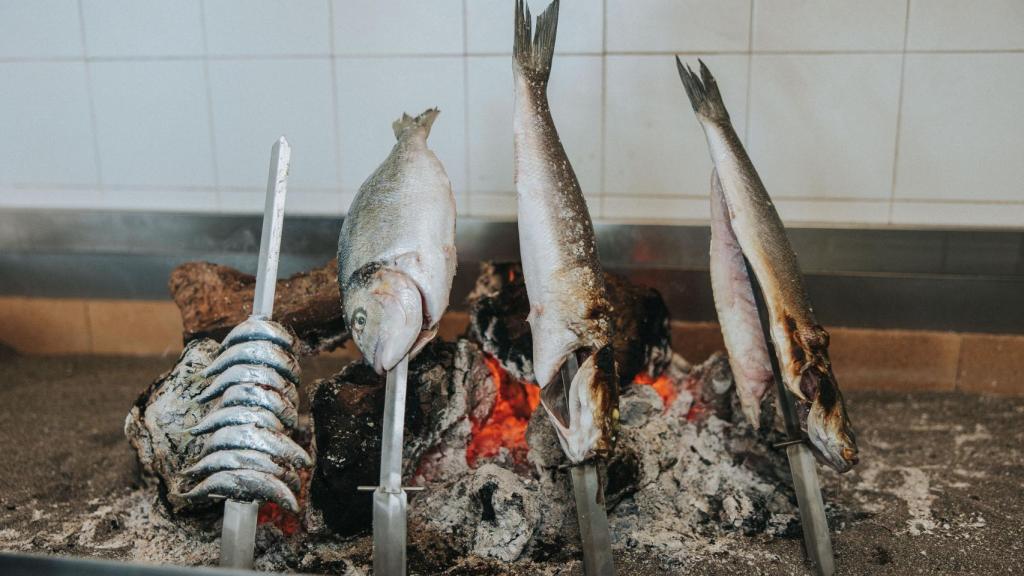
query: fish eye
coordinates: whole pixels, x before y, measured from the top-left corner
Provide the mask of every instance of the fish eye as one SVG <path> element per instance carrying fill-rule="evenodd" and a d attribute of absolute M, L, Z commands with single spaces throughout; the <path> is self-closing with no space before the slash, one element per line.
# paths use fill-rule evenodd
<path fill-rule="evenodd" d="M 358 332 L 362 330 L 365 326 L 367 320 L 365 311 L 360 308 L 353 315 L 351 323 L 354 330 Z"/>

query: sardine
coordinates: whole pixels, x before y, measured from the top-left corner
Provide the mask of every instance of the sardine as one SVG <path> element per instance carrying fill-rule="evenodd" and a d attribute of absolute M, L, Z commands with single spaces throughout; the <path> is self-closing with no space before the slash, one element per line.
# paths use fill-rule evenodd
<path fill-rule="evenodd" d="M 212 433 L 208 438 L 200 455 L 202 457 L 217 451 L 226 450 L 253 450 L 263 452 L 296 468 L 310 468 L 313 463 L 309 455 L 296 443 L 290 438 L 279 432 L 255 426 L 251 424 L 223 427 Z"/>
<path fill-rule="evenodd" d="M 517 0 L 514 45 L 514 143 L 519 235 L 524 278 L 530 302 L 529 322 L 533 340 L 533 367 L 538 384 L 542 387 L 542 403 L 555 424 L 563 449 L 572 463 L 607 454 L 613 446 L 617 415 L 616 367 L 611 357 L 611 311 L 588 208 L 577 179 L 561 143 L 548 104 L 547 89 L 556 38 L 559 0 L 554 0 L 538 19 L 533 33 L 529 9 L 523 0 Z M 559 371 L 569 354 L 577 354 L 581 367 L 570 385 L 568 407 Z"/>
<path fill-rule="evenodd" d="M 280 479 L 287 484 L 293 492 L 298 493 L 301 488 L 301 481 L 297 474 L 292 470 L 275 462 L 270 456 L 262 452 L 251 450 L 226 450 L 212 453 L 204 457 L 200 461 L 183 471 L 182 475 L 193 478 L 202 478 L 221 471 L 246 469 L 265 473 Z"/>
<path fill-rule="evenodd" d="M 272 412 L 262 408 L 242 406 L 235 406 L 213 410 L 197 424 L 189 430 L 191 434 L 196 435 L 206 434 L 227 426 L 234 426 L 244 424 L 251 424 L 257 427 L 280 432 L 284 431 L 284 426 Z"/>
<path fill-rule="evenodd" d="M 285 483 L 271 475 L 253 470 L 238 469 L 219 472 L 215 473 L 201 482 L 192 489 L 181 496 L 188 500 L 202 500 L 218 496 L 243 501 L 269 501 L 274 502 L 294 513 L 299 513 L 298 503 L 293 493 Z"/>
<path fill-rule="evenodd" d="M 202 391 L 195 399 L 200 403 L 205 403 L 216 398 L 235 385 L 243 383 L 256 385 L 276 391 L 289 401 L 294 406 L 298 405 L 298 393 L 293 383 L 287 380 L 271 367 L 238 364 L 228 368 L 216 376 Z"/>
<path fill-rule="evenodd" d="M 300 369 L 297 361 L 293 355 L 269 341 L 249 341 L 236 344 L 226 349 L 208 366 L 201 373 L 201 378 L 208 378 L 222 373 L 234 366 L 239 365 L 264 366 L 272 368 L 286 379 L 294 383 L 299 381 Z"/>
<path fill-rule="evenodd" d="M 439 111 L 431 109 L 414 118 L 406 115 L 392 124 L 397 142 L 386 159 L 362 185 L 344 220 L 339 238 L 338 257 L 339 267 L 338 278 L 346 321 L 357 345 L 368 363 L 379 373 L 390 370 L 406 355 L 414 355 L 436 335 L 438 324 L 447 307 L 456 266 L 455 235 L 456 210 L 450 182 L 442 164 L 427 146 L 427 138 Z"/>
<path fill-rule="evenodd" d="M 277 322 L 253 316 L 251 316 L 231 330 L 221 344 L 222 350 L 225 350 L 236 344 L 254 341 L 267 341 L 287 351 L 292 351 L 295 341 L 294 336 L 283 326 Z"/>
<path fill-rule="evenodd" d="M 796 257 L 788 241 L 782 221 L 733 127 L 716 82 L 707 67 L 700 61 L 700 77 L 676 58 L 677 67 L 689 100 L 704 131 L 720 185 L 713 187 L 712 207 L 722 202 L 714 189 L 720 190 L 728 217 L 714 224 L 723 241 L 712 252 L 712 256 L 730 262 L 722 264 L 715 287 L 717 300 L 721 282 L 749 282 L 749 278 L 735 271 L 743 255 L 747 258 L 762 288 L 769 314 L 771 338 L 778 358 L 784 384 L 795 398 L 802 425 L 817 456 L 840 472 L 848 470 L 859 461 L 856 440 L 828 355 L 829 334 L 817 322 L 807 296 Z M 725 342 L 738 349 L 729 349 L 730 356 L 747 356 L 754 368 L 751 373 L 753 382 L 748 381 L 747 416 L 757 415 L 750 402 L 755 400 L 763 367 L 759 355 L 768 351 L 751 352 L 760 340 L 730 333 Z M 760 335 L 756 311 L 747 304 L 733 309 L 722 323 L 722 331 L 749 330 Z M 723 306 L 734 294 L 745 294 L 749 287 L 722 290 Z M 725 232 L 726 224 L 735 240 L 731 245 Z M 737 319 L 740 314 L 753 318 Z"/>
<path fill-rule="evenodd" d="M 297 411 L 293 403 L 287 400 L 275 391 L 256 384 L 246 383 L 238 383 L 227 388 L 224 392 L 219 403 L 219 408 L 225 408 L 238 406 L 263 408 L 272 412 L 286 427 L 293 428 L 297 425 L 298 419 Z"/>

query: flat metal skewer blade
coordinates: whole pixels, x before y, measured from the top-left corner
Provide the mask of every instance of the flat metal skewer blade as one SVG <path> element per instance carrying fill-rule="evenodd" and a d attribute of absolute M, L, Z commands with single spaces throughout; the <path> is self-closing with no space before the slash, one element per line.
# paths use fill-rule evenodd
<path fill-rule="evenodd" d="M 616 574 L 612 553 L 610 531 L 605 504 L 603 489 L 599 477 L 596 463 L 593 461 L 569 467 L 581 538 L 584 574 L 588 576 L 612 576 Z M 569 393 L 570 385 L 578 370 L 578 360 L 572 352 L 563 364 L 561 370 L 565 408 L 569 410 Z"/>
<path fill-rule="evenodd" d="M 380 474 L 380 484 L 374 492 L 373 503 L 373 554 L 374 574 L 385 576 L 402 576 L 406 575 L 407 495 L 401 486 L 404 425 L 404 414 L 409 360 L 407 355 L 392 370 L 388 371 L 385 398 Z"/>
<path fill-rule="evenodd" d="M 291 147 L 283 136 L 275 142 L 272 148 L 262 232 L 253 309 L 252 315 L 269 319 L 272 314 L 275 294 L 287 190 L 287 181 L 290 165 Z"/>
<path fill-rule="evenodd" d="M 291 150 L 287 141 L 282 135 L 272 147 L 268 186 L 260 244 L 260 250 L 252 315 L 268 320 L 272 317 L 282 234 Z M 222 531 L 220 564 L 224 567 L 252 568 L 254 560 L 255 536 L 259 502 L 241 502 L 229 499 L 225 503 Z"/>
<path fill-rule="evenodd" d="M 259 502 L 244 502 L 228 499 L 225 503 L 225 507 L 222 532 L 220 565 L 224 567 L 246 569 L 252 569 L 254 562 L 255 535 L 259 506 Z"/>
<path fill-rule="evenodd" d="M 799 509 L 806 553 L 817 574 L 827 576 L 834 574 L 834 558 L 829 529 L 814 457 L 809 448 L 803 443 L 787 446 L 786 450 Z M 756 305 L 775 380 L 779 407 L 784 419 L 788 440 L 801 440 L 802 436 L 792 394 L 784 385 L 779 364 L 771 334 L 767 308 L 760 285 L 748 260 L 744 258 Z"/>

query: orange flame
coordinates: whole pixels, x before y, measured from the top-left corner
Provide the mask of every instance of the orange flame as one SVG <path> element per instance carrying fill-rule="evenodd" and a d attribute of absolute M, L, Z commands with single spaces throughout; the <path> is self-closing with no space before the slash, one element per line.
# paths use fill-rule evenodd
<path fill-rule="evenodd" d="M 469 466 L 475 468 L 479 459 L 497 455 L 503 446 L 515 452 L 524 453 L 527 449 L 526 430 L 530 417 L 540 402 L 540 388 L 533 384 L 516 380 L 508 375 L 497 360 L 485 354 L 484 360 L 496 385 L 498 394 L 491 412 L 486 418 L 480 421 L 473 420 L 470 441 L 466 451 L 466 459 Z"/>
<path fill-rule="evenodd" d="M 258 513 L 257 522 L 259 524 L 271 523 L 278 527 L 285 536 L 290 536 L 296 533 L 300 527 L 299 517 L 295 514 L 281 507 L 277 504 L 272 502 L 267 502 L 261 506 Z"/>
<path fill-rule="evenodd" d="M 669 408 L 678 396 L 678 391 L 674 383 L 668 376 L 663 374 L 656 378 L 645 372 L 640 372 L 633 380 L 633 385 L 647 385 L 652 386 L 662 399 L 665 409 Z"/>

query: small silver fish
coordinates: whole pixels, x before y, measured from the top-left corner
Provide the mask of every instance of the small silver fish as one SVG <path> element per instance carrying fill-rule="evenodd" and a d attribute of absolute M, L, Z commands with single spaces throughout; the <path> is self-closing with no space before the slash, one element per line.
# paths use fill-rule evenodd
<path fill-rule="evenodd" d="M 224 427 L 245 424 L 251 424 L 258 427 L 280 432 L 284 432 L 284 426 L 273 413 L 263 408 L 243 406 L 234 406 L 213 410 L 197 424 L 189 430 L 192 435 L 200 435 L 209 433 Z"/>
<path fill-rule="evenodd" d="M 271 342 L 267 341 L 249 341 L 236 344 L 226 349 L 208 366 L 200 373 L 202 378 L 208 378 L 222 373 L 233 366 L 240 365 L 265 366 L 272 368 L 289 381 L 295 383 L 299 382 L 300 368 L 294 356 Z"/>
<path fill-rule="evenodd" d="M 288 463 L 296 468 L 310 468 L 313 463 L 309 455 L 297 444 L 290 438 L 279 432 L 255 426 L 251 424 L 223 427 L 213 432 L 208 438 L 200 455 L 202 457 L 217 451 L 245 449 L 263 452 L 277 459 Z"/>
<path fill-rule="evenodd" d="M 224 391 L 219 403 L 219 408 L 225 408 L 238 406 L 263 408 L 272 412 L 287 428 L 294 428 L 298 421 L 298 415 L 294 404 L 287 400 L 274 390 L 261 387 L 260 385 L 249 383 L 238 383 L 230 386 Z"/>
<path fill-rule="evenodd" d="M 272 475 L 253 470 L 239 469 L 216 472 L 182 495 L 186 500 L 203 500 L 217 496 L 244 501 L 267 501 L 274 502 L 294 513 L 299 513 L 298 503 L 293 493 L 285 483 Z"/>
<path fill-rule="evenodd" d="M 297 474 L 292 470 L 277 463 L 268 455 L 262 452 L 251 450 L 228 450 L 211 453 L 187 469 L 182 471 L 182 475 L 194 478 L 205 477 L 221 471 L 246 469 L 266 473 L 282 480 L 297 494 L 301 488 L 301 482 Z"/>
<path fill-rule="evenodd" d="M 514 60 L 514 122 L 515 180 L 518 198 L 518 226 L 524 278 L 530 302 L 529 322 L 533 340 L 533 367 L 538 384 L 542 387 L 542 402 L 556 428 L 563 449 L 572 463 L 607 454 L 612 449 L 618 414 L 617 372 L 611 351 L 611 306 L 607 297 L 604 275 L 598 255 L 592 222 L 580 186 L 556 130 L 547 98 L 547 87 L 552 64 L 558 20 L 559 0 L 554 0 L 538 18 L 534 33 L 529 8 L 523 0 L 517 0 L 515 9 Z M 571 353 L 582 359 L 568 392 L 569 406 L 565 406 L 565 391 L 558 372 Z"/>
<path fill-rule="evenodd" d="M 744 255 L 750 263 L 764 294 L 771 328 L 771 335 L 785 385 L 797 400 L 797 411 L 816 455 L 839 472 L 847 471 L 858 462 L 858 451 L 854 434 L 828 355 L 829 334 L 817 322 L 807 297 L 797 259 L 790 245 L 781 219 L 732 125 L 716 81 L 704 63 L 700 61 L 700 77 L 676 57 L 677 68 L 689 99 L 706 136 L 717 180 L 712 189 L 712 207 L 719 215 L 714 227 L 722 242 L 712 249 L 712 257 L 729 261 L 716 273 L 715 296 L 724 298 L 722 305 L 726 306 L 739 293 L 738 301 L 744 302 L 749 291 L 749 278 L 737 270 Z M 725 338 L 731 356 L 746 356 L 752 367 L 748 376 L 745 411 L 749 417 L 757 414 L 752 404 L 763 391 L 760 380 L 764 375 L 762 353 L 767 359 L 767 350 L 752 351 L 764 345 L 756 310 L 747 302 L 732 310 L 722 323 L 723 331 L 754 330 L 757 338 L 731 334 Z M 723 289 L 722 283 L 745 281 L 748 286 Z"/>
<path fill-rule="evenodd" d="M 281 324 L 256 316 L 251 316 L 231 330 L 221 343 L 221 349 L 225 350 L 236 344 L 253 341 L 266 341 L 274 344 L 287 351 L 292 352 L 295 342 L 294 336 Z"/>
<path fill-rule="evenodd" d="M 392 124 L 397 142 L 386 159 L 362 185 L 344 220 L 339 237 L 338 259 L 339 267 L 338 278 L 346 321 L 356 343 L 368 363 L 379 373 L 390 370 L 406 355 L 414 355 L 436 335 L 438 324 L 447 306 L 456 266 L 455 235 L 456 210 L 449 179 L 441 163 L 427 145 L 427 138 L 439 111 L 431 109 L 414 118 L 406 115 Z"/>
<path fill-rule="evenodd" d="M 202 391 L 196 398 L 196 401 L 202 404 L 219 397 L 232 387 L 243 383 L 256 385 L 273 390 L 282 395 L 294 406 L 299 402 L 298 393 L 293 383 L 286 380 L 272 367 L 237 364 L 228 368 L 216 376 Z"/>

